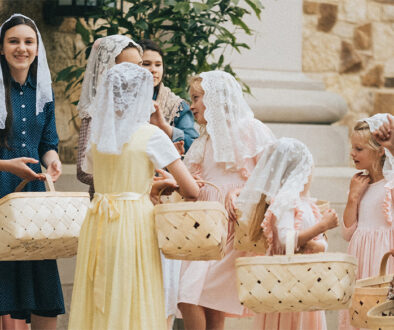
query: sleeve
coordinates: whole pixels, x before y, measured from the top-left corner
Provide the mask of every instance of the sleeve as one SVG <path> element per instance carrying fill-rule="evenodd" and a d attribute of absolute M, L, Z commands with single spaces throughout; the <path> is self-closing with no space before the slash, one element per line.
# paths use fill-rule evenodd
<path fill-rule="evenodd" d="M 151 160 L 156 168 L 164 168 L 176 160 L 181 158 L 179 154 L 172 142 L 169 138 L 161 129 L 157 129 L 155 133 L 151 137 L 148 141 L 146 151 L 150 160 Z"/>
<path fill-rule="evenodd" d="M 350 241 L 354 233 L 357 228 L 358 223 L 357 222 L 353 223 L 354 224 L 349 227 L 345 227 L 344 223 L 342 221 L 342 226 L 341 224 L 342 230 L 342 234 L 343 238 L 347 241 Z"/>
<path fill-rule="evenodd" d="M 83 159 L 84 159 L 91 128 L 90 126 L 91 118 L 82 118 L 79 135 L 78 147 L 77 166 L 77 179 L 81 182 L 88 185 L 93 186 L 93 176 L 85 172 L 82 167 L 83 163 Z"/>
<path fill-rule="evenodd" d="M 54 101 L 46 103 L 44 111 L 45 115 L 45 121 L 41 136 L 40 142 L 38 147 L 38 151 L 41 163 L 42 163 L 42 158 L 48 151 L 53 150 L 58 151 L 58 146 L 59 140 L 58 135 L 56 130 L 55 113 L 55 105 Z"/>
<path fill-rule="evenodd" d="M 173 125 L 174 126 L 172 139 L 174 143 L 181 140 L 185 140 L 184 141 L 185 152 L 187 152 L 193 142 L 199 135 L 194 127 L 194 118 L 189 106 L 184 100 L 179 107 L 180 109 L 179 113 L 179 117 L 175 117 Z"/>

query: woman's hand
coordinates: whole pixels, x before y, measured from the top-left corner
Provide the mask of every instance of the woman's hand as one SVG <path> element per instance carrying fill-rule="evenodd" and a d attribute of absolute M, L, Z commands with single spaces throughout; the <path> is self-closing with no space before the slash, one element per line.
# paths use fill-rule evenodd
<path fill-rule="evenodd" d="M 180 155 L 180 156 L 184 156 L 185 150 L 184 145 L 184 141 L 182 140 L 180 141 L 174 142 L 174 145 Z"/>
<path fill-rule="evenodd" d="M 176 181 L 172 175 L 168 172 L 161 169 L 156 169 L 156 172 L 160 174 L 158 175 L 160 176 L 154 177 L 151 192 L 151 199 L 155 200 L 155 201 L 159 199 L 159 194 L 161 190 L 165 189 L 166 190 L 162 193 L 165 195 L 169 195 L 178 188 L 178 185 Z"/>
<path fill-rule="evenodd" d="M 350 185 L 349 198 L 355 201 L 359 202 L 369 185 L 370 179 L 371 178 L 367 175 L 363 175 L 363 174 L 364 173 L 361 172 L 357 173 L 352 177 Z"/>
<path fill-rule="evenodd" d="M 62 172 L 62 165 L 59 159 L 54 159 L 49 165 L 47 169 L 47 174 L 49 174 L 55 183 L 60 176 Z"/>
<path fill-rule="evenodd" d="M 235 202 L 236 198 L 240 195 L 241 190 L 240 188 L 236 188 L 234 189 L 229 191 L 226 196 L 225 201 L 225 207 L 228 213 L 229 219 L 231 221 L 236 221 L 237 219 Z"/>
<path fill-rule="evenodd" d="M 387 116 L 388 119 L 388 123 L 385 123 L 381 126 L 380 126 L 378 130 L 373 133 L 373 135 L 376 139 L 379 144 L 383 147 L 389 149 L 392 154 L 393 154 L 394 148 L 394 119 L 393 121 L 390 115 Z"/>
<path fill-rule="evenodd" d="M 325 232 L 327 230 L 332 229 L 338 226 L 339 224 L 339 222 L 337 214 L 335 210 L 333 209 L 329 209 L 325 211 L 324 211 L 322 215 L 322 218 L 321 223 L 323 226 L 323 231 L 321 232 Z"/>
<path fill-rule="evenodd" d="M 31 158 L 25 157 L 21 157 L 7 160 L 2 160 L 0 169 L 11 173 L 23 179 L 27 179 L 31 181 L 34 180 L 45 180 L 45 175 L 35 173 L 34 171 L 27 166 L 28 163 L 37 164 L 38 160 Z"/>

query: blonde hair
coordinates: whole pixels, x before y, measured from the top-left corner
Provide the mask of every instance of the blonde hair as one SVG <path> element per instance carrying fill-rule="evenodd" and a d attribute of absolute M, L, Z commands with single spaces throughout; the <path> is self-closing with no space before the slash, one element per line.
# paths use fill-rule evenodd
<path fill-rule="evenodd" d="M 378 156 L 378 152 L 382 150 L 381 146 L 374 137 L 371 132 L 368 123 L 364 121 L 360 121 L 354 126 L 352 136 L 357 135 L 361 137 L 364 141 L 366 147 L 375 152 L 376 156 Z M 374 162 L 372 169 L 377 172 L 383 169 L 384 162 L 386 157 L 384 153 L 376 162 Z"/>
<path fill-rule="evenodd" d="M 205 93 L 202 87 L 201 83 L 203 79 L 199 76 L 198 75 L 190 77 L 188 81 L 190 91 L 192 89 L 199 93 L 204 94 Z"/>
<path fill-rule="evenodd" d="M 261 226 L 262 223 L 264 219 L 265 214 L 268 208 L 268 204 L 266 201 L 266 195 L 262 194 L 259 202 L 256 206 L 251 217 L 251 219 L 249 229 L 249 236 L 250 240 L 255 242 L 263 238 L 263 230 Z"/>

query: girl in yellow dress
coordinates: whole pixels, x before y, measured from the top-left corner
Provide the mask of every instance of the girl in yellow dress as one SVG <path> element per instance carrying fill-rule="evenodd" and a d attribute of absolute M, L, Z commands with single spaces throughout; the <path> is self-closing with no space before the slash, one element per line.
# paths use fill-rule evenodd
<path fill-rule="evenodd" d="M 116 329 L 155 330 L 166 329 L 166 323 L 160 257 L 154 225 L 153 205 L 150 199 L 151 188 L 157 192 L 168 180 L 157 181 L 152 185 L 155 169 L 167 167 L 177 181 L 182 195 L 189 198 L 197 198 L 199 191 L 198 186 L 181 161 L 179 154 L 166 134 L 157 127 L 148 123 L 152 110 L 153 77 L 148 71 L 132 63 L 122 63 L 111 68 L 100 86 L 94 102 L 95 114 L 92 120 L 92 130 L 84 167 L 85 171 L 93 174 L 96 192 L 81 231 L 78 249 L 77 263 L 69 324 L 69 329 L 81 330 Z"/>

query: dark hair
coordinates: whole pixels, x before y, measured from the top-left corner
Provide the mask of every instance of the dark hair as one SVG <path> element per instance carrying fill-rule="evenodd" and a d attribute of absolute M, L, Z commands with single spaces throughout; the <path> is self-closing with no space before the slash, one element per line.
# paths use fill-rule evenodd
<path fill-rule="evenodd" d="M 135 44 L 131 42 L 124 48 L 122 49 L 124 50 L 129 48 L 133 48 L 137 49 L 141 56 L 141 51 L 139 47 Z"/>
<path fill-rule="evenodd" d="M 5 91 L 5 101 L 7 113 L 7 117 L 4 129 L 0 129 L 0 147 L 11 149 L 8 143 L 12 130 L 12 106 L 10 96 L 11 76 L 7 61 L 6 60 L 4 55 L 1 55 L 0 57 L 1 71 L 2 69 L 4 87 Z M 0 36 L 0 44 L 2 49 L 3 47 L 5 34 L 7 30 L 18 25 L 26 25 L 30 27 L 35 31 L 37 39 L 37 45 L 38 43 L 38 35 L 36 27 L 33 21 L 27 18 L 20 16 L 16 16 L 3 24 Z M 30 66 L 29 70 L 33 75 L 36 80 L 37 73 L 37 56 Z"/>
<path fill-rule="evenodd" d="M 162 49 L 153 41 L 148 39 L 144 39 L 138 42 L 139 44 L 142 48 L 144 52 L 148 50 L 157 52 L 158 53 L 159 53 L 162 59 L 163 67 L 163 78 L 165 74 L 165 72 L 164 57 Z M 160 84 L 154 88 L 156 93 L 158 91 Z"/>

